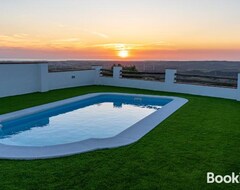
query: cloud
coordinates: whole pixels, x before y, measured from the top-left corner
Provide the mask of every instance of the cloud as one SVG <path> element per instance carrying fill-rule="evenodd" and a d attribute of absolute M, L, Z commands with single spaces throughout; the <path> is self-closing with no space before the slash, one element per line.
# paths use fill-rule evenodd
<path fill-rule="evenodd" d="M 42 42 L 39 41 L 41 40 L 35 39 L 33 39 L 28 36 L 28 34 L 20 33 L 19 34 L 7 35 L 0 35 L 0 46 L 3 47 L 18 47 L 27 46 L 31 45 L 29 46 L 34 46 Z"/>
<path fill-rule="evenodd" d="M 78 38 L 68 38 L 64 39 L 58 39 L 50 41 L 53 43 L 59 43 L 72 42 L 80 42 L 80 39 Z"/>
<path fill-rule="evenodd" d="M 108 43 L 106 44 L 98 44 L 91 46 L 94 47 L 100 47 L 106 49 L 111 49 L 119 51 L 122 50 L 126 50 L 135 49 L 141 45 L 137 44 L 132 44 L 116 43 Z"/>
<path fill-rule="evenodd" d="M 91 34 L 96 35 L 102 38 L 107 39 L 109 38 L 109 36 L 103 33 L 95 32 L 91 32 Z"/>
<path fill-rule="evenodd" d="M 164 41 L 160 41 L 158 42 L 157 42 L 145 44 L 145 46 L 151 46 L 149 47 L 153 46 L 158 47 L 156 46 L 163 47 L 175 47 L 175 44 Z"/>
<path fill-rule="evenodd" d="M 107 44 L 98 44 L 91 46 L 94 47 L 101 47 L 107 49 L 113 49 L 117 50 L 126 49 L 126 44 L 118 43 L 109 43 Z"/>
<path fill-rule="evenodd" d="M 58 39 L 52 40 L 48 42 L 46 42 L 46 46 L 49 48 L 58 49 L 76 49 L 83 48 L 84 46 L 83 42 L 78 38 L 65 38 L 63 39 Z"/>
<path fill-rule="evenodd" d="M 143 44 L 137 43 L 133 44 L 123 43 L 116 43 L 98 44 L 92 46 L 95 47 L 101 47 L 107 49 L 111 49 L 119 51 L 120 50 L 138 50 L 155 49 L 175 49 L 175 45 L 174 44 L 170 44 L 165 42 L 156 42 L 152 43 L 147 43 Z"/>
<path fill-rule="evenodd" d="M 29 35 L 25 33 L 21 33 L 19 34 L 14 34 L 13 37 L 18 38 L 25 38 Z"/>
<path fill-rule="evenodd" d="M 61 24 L 57 24 L 57 27 L 62 28 L 66 28 L 67 26 L 63 24 L 59 23 Z"/>
<path fill-rule="evenodd" d="M 12 40 L 12 41 L 20 39 L 26 39 L 28 35 L 29 34 L 21 33 L 17 34 L 19 33 L 11 35 L 0 35 L 0 39 L 3 40 Z"/>
<path fill-rule="evenodd" d="M 9 36 L 5 35 L 0 35 L 0 40 L 4 40 L 9 38 Z"/>

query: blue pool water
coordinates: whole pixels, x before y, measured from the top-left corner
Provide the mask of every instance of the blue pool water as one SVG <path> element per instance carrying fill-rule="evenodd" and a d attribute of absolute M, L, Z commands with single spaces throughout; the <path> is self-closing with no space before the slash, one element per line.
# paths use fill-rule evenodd
<path fill-rule="evenodd" d="M 120 133 L 134 124 L 162 107 L 171 101 L 171 99 L 167 99 L 143 97 L 139 98 L 139 97 L 119 95 L 98 95 L 98 96 L 61 106 L 34 114 L 1 123 L 2 127 L 0 129 L 0 143 L 9 145 L 24 146 L 47 146 L 63 144 L 75 142 L 93 138 L 105 138 L 112 137 Z"/>

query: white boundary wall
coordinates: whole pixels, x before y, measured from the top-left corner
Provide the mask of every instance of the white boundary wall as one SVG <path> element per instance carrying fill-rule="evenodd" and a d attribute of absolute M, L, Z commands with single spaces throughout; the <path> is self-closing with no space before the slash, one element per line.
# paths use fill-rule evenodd
<path fill-rule="evenodd" d="M 40 76 L 40 71 L 41 65 L 37 64 L 0 64 L 0 97 L 10 96 L 14 95 L 30 93 L 40 91 L 41 86 L 40 82 L 41 74 Z"/>
<path fill-rule="evenodd" d="M 82 71 L 64 72 L 56 72 L 50 73 L 48 74 L 49 80 L 49 89 L 58 89 L 74 87 L 80 86 L 93 85 L 95 82 L 94 78 L 95 80 L 96 73 L 95 75 L 95 70 L 86 70 Z"/>
<path fill-rule="evenodd" d="M 54 73 L 48 72 L 48 64 L 0 64 L 0 97 L 4 97 L 24 94 L 36 92 L 46 92 L 50 90 L 57 89 L 89 85 L 93 85 L 95 82 L 95 77 L 99 75 L 95 70 L 91 70 L 68 72 L 56 72 Z"/>
<path fill-rule="evenodd" d="M 182 93 L 206 96 L 224 98 L 236 100 L 240 101 L 240 73 L 238 76 L 238 88 L 236 89 L 204 86 L 187 84 L 181 84 L 175 83 L 175 78 L 176 70 L 166 70 L 165 82 L 151 81 L 140 80 L 134 79 L 125 79 L 121 78 L 121 67 L 114 67 L 113 77 L 102 77 L 100 72 L 102 67 L 100 66 L 96 66 L 92 67 L 93 70 L 76 71 L 66 72 L 60 72 L 48 73 L 48 64 L 46 63 L 44 64 L 0 64 L 0 97 L 4 97 L 17 95 L 30 93 L 35 92 L 46 92 L 50 90 L 66 88 L 83 86 L 90 85 L 104 85 L 122 87 L 126 87 L 161 91 Z"/>
<path fill-rule="evenodd" d="M 238 88 L 236 89 L 217 87 L 202 86 L 198 85 L 185 84 L 181 84 L 175 83 L 175 78 L 176 70 L 166 70 L 165 81 L 166 82 L 150 81 L 141 80 L 133 79 L 127 79 L 121 78 L 120 72 L 119 71 L 119 67 L 115 67 L 113 73 L 114 78 L 108 77 L 103 77 L 99 76 L 98 84 L 103 85 L 115 86 L 120 87 L 126 87 L 142 89 L 161 91 L 170 92 L 183 93 L 197 95 L 213 97 L 224 98 L 228 99 L 239 100 L 240 102 L 240 73 L 238 76 Z"/>

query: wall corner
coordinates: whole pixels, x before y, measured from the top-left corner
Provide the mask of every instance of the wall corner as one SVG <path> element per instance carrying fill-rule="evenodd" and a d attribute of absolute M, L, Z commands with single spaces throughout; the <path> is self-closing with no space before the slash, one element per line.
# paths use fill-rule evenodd
<path fill-rule="evenodd" d="M 40 70 L 39 68 L 40 72 L 40 90 L 38 91 L 42 92 L 46 92 L 49 91 L 49 83 L 48 79 L 49 81 L 48 70 L 48 64 L 46 63 L 42 64 L 39 64 Z"/>
<path fill-rule="evenodd" d="M 101 76 L 102 76 L 101 71 L 103 67 L 101 66 L 93 66 L 91 68 L 96 71 L 95 72 L 94 82 L 93 80 L 94 85 L 100 85 L 100 80 L 99 80 Z"/>

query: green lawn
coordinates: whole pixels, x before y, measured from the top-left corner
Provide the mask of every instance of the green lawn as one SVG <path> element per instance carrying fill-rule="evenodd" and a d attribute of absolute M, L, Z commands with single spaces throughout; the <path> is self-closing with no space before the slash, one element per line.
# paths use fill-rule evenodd
<path fill-rule="evenodd" d="M 136 143 L 124 147 L 113 149 L 96 151 L 68 157 L 55 159 L 30 161 L 18 161 L 0 160 L 0 190 L 9 189 L 65 189 L 69 190 L 74 189 L 95 189 L 99 190 L 136 189 L 136 190 L 145 189 L 149 190 L 158 189 L 240 189 L 240 184 L 215 184 L 208 185 L 206 182 L 206 173 L 209 171 L 223 175 L 240 172 L 240 102 L 229 100 L 196 96 L 181 94 L 167 93 L 135 89 L 97 86 L 90 86 L 70 89 L 58 90 L 45 93 L 37 93 L 0 99 L 0 114 L 71 97 L 92 92 L 120 92 L 178 96 L 187 98 L 189 102 L 149 133 Z"/>

